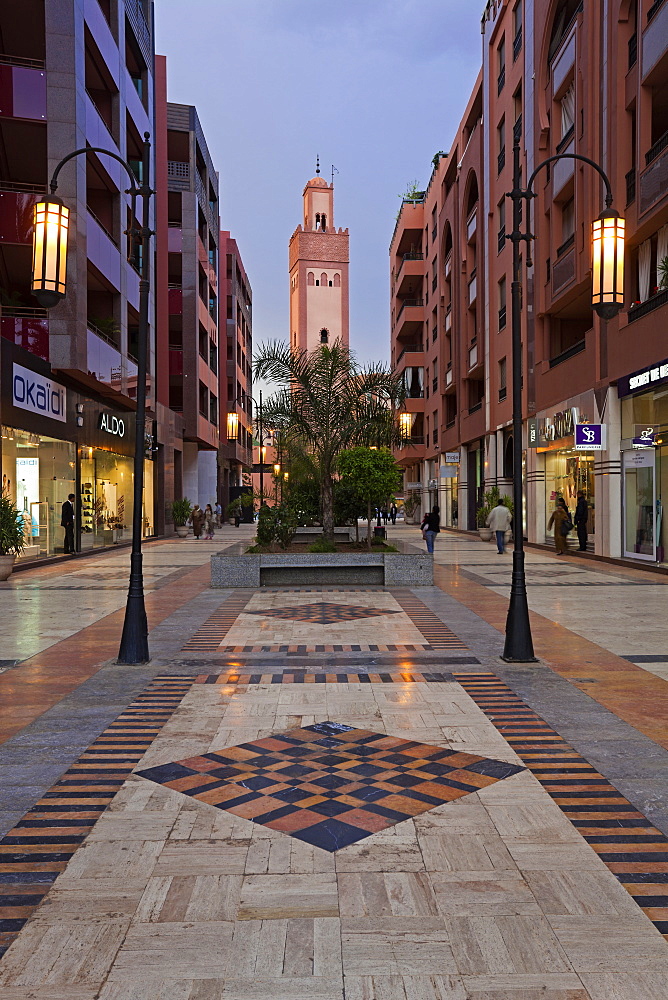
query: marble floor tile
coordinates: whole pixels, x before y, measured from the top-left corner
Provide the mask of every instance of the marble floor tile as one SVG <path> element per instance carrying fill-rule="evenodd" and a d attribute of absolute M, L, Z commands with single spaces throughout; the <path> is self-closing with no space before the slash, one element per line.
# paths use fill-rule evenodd
<path fill-rule="evenodd" d="M 346 976 L 400 975 L 434 973 L 441 975 L 454 974 L 458 971 L 455 963 L 449 938 L 443 920 L 431 917 L 367 918 L 344 918 L 341 922 L 343 969 Z"/>
<path fill-rule="evenodd" d="M 668 969 L 668 943 L 661 934 L 652 927 L 649 920 L 639 911 L 635 916 L 599 916 L 561 915 L 549 916 L 550 924 L 575 971 L 579 973 L 590 972 L 642 972 L 649 970 L 666 973 Z M 605 952 L 600 946 L 605 940 Z"/>
<path fill-rule="evenodd" d="M 668 993 L 668 968 L 661 970 L 657 969 L 632 971 L 591 973 L 582 971 L 581 977 L 591 1000 L 651 1000 L 664 1000 Z"/>
<path fill-rule="evenodd" d="M 284 873 L 277 875 L 248 875 L 244 877 L 237 916 L 238 920 L 272 919 L 306 917 L 337 917 L 339 912 L 337 886 L 334 874 L 289 875 Z"/>

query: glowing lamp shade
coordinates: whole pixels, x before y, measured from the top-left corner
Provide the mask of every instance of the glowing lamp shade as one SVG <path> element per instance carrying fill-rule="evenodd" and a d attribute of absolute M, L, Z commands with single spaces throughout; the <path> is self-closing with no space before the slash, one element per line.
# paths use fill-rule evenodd
<path fill-rule="evenodd" d="M 607 320 L 616 316 L 623 306 L 624 288 L 624 256 L 625 222 L 613 209 L 607 209 L 592 224 L 592 307 L 600 317 Z"/>
<path fill-rule="evenodd" d="M 281 468 L 280 464 L 276 463 L 273 467 L 274 473 L 276 477 L 280 476 Z"/>
<path fill-rule="evenodd" d="M 227 412 L 227 437 L 228 441 L 234 441 L 238 440 L 239 426 L 239 415 L 235 412 Z"/>
<path fill-rule="evenodd" d="M 49 195 L 42 198 L 35 204 L 33 216 L 33 248 L 32 293 L 43 308 L 53 307 L 64 297 L 66 289 L 66 266 L 69 219 L 69 210 L 57 196 Z"/>
<path fill-rule="evenodd" d="M 399 428 L 400 436 L 402 441 L 407 441 L 410 439 L 412 426 L 412 414 L 408 413 L 399 413 Z"/>

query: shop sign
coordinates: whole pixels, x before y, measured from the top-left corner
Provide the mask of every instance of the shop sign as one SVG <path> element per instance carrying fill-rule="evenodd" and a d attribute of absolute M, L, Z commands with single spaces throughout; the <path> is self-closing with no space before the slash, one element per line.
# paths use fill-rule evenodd
<path fill-rule="evenodd" d="M 605 449 L 605 425 L 601 424 L 584 424 L 580 423 L 575 426 L 574 446 L 575 450 L 594 451 L 600 451 Z"/>
<path fill-rule="evenodd" d="M 655 458 L 655 454 L 653 450 L 648 450 L 642 449 L 640 450 L 624 452 L 624 468 L 642 468 L 654 466 Z"/>
<path fill-rule="evenodd" d="M 404 487 L 409 490 L 415 490 L 422 489 L 422 482 L 407 482 Z"/>
<path fill-rule="evenodd" d="M 447 464 L 458 464 L 460 461 L 460 452 L 446 452 L 446 456 L 445 456 Z"/>
<path fill-rule="evenodd" d="M 14 406 L 62 422 L 66 422 L 66 388 L 46 377 L 14 363 L 12 389 Z"/>
<path fill-rule="evenodd" d="M 99 429 L 105 431 L 114 436 L 123 437 L 125 433 L 125 423 L 123 419 L 102 411 L 99 420 Z"/>
<path fill-rule="evenodd" d="M 623 397 L 635 392 L 641 391 L 647 387 L 653 388 L 660 385 L 668 384 L 668 358 L 666 360 L 633 373 L 618 380 L 618 396 Z"/>
<path fill-rule="evenodd" d="M 529 448 L 537 448 L 540 444 L 538 421 L 536 417 L 530 417 L 527 421 L 527 444 Z"/>
<path fill-rule="evenodd" d="M 442 465 L 440 468 L 440 478 L 447 479 L 456 478 L 458 474 L 458 469 L 456 465 L 452 464 Z"/>
<path fill-rule="evenodd" d="M 556 412 L 551 418 L 545 418 L 540 427 L 540 435 L 541 443 L 550 443 L 574 435 L 575 427 L 580 417 L 579 412 L 577 407 L 572 407 L 565 410 Z"/>
<path fill-rule="evenodd" d="M 653 447 L 655 444 L 656 434 L 658 430 L 658 426 L 635 425 L 634 430 L 635 435 L 632 440 L 632 444 L 637 448 L 648 447 Z"/>

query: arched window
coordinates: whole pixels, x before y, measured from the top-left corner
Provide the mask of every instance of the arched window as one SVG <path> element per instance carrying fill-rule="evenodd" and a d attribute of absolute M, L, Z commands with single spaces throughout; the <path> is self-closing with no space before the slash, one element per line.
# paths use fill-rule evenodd
<path fill-rule="evenodd" d="M 327 218 L 325 213 L 322 213 L 321 218 L 321 227 L 322 231 L 326 231 L 326 218 Z"/>
<path fill-rule="evenodd" d="M 329 334 L 328 329 L 324 328 L 320 330 L 320 344 L 327 344 L 328 342 Z"/>
<path fill-rule="evenodd" d="M 321 285 L 326 287 L 328 283 L 328 279 L 327 274 L 323 272 L 320 277 L 320 281 Z"/>
<path fill-rule="evenodd" d="M 340 274 L 336 273 L 334 276 L 333 281 L 333 286 L 337 288 L 341 286 L 341 279 Z"/>
<path fill-rule="evenodd" d="M 307 275 L 307 285 L 311 286 L 314 285 L 314 276 L 313 272 L 308 272 Z"/>
<path fill-rule="evenodd" d="M 321 217 L 320 213 L 316 213 L 315 220 L 315 224 L 316 228 L 320 228 L 320 221 Z"/>

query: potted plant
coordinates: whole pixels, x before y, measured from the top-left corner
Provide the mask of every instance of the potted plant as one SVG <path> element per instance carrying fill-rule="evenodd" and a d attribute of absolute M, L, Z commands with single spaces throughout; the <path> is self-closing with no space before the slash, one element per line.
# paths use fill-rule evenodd
<path fill-rule="evenodd" d="M 420 494 L 417 492 L 413 492 L 406 495 L 403 503 L 405 523 L 415 523 L 414 516 L 416 511 L 420 505 Z"/>
<path fill-rule="evenodd" d="M 188 533 L 187 523 L 192 511 L 192 506 L 188 498 L 172 501 L 171 510 L 172 516 L 176 532 L 178 537 L 183 538 L 187 537 Z"/>
<path fill-rule="evenodd" d="M 12 573 L 16 556 L 21 554 L 25 544 L 22 516 L 7 492 L 3 491 L 0 495 L 0 580 L 6 580 Z"/>

